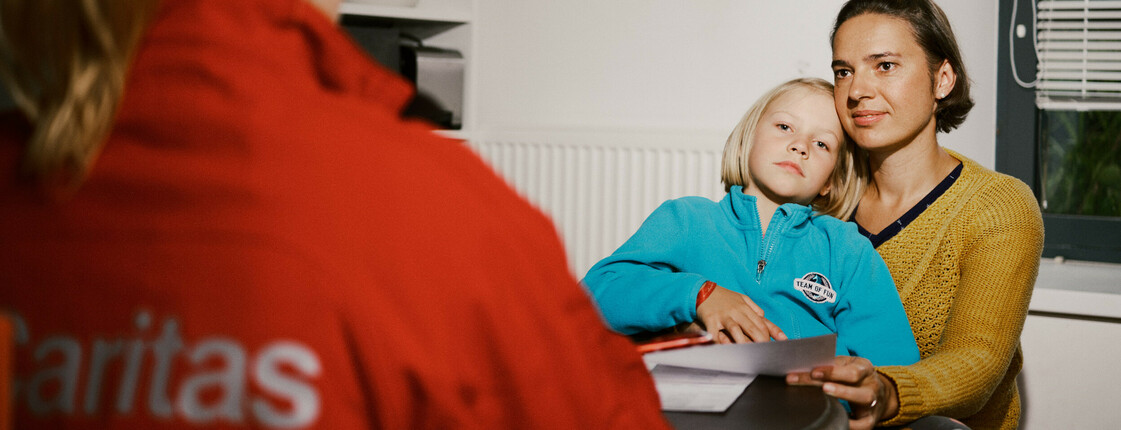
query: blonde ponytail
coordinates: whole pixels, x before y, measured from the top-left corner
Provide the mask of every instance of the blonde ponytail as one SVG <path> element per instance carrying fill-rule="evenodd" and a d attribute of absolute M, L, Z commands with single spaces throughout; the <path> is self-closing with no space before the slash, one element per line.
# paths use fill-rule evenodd
<path fill-rule="evenodd" d="M 0 0 L 0 75 L 16 103 L 33 125 L 33 131 L 27 145 L 22 165 L 25 174 L 38 182 L 48 182 L 75 188 L 83 181 L 110 131 L 122 94 L 127 71 L 135 47 L 158 0 Z"/>

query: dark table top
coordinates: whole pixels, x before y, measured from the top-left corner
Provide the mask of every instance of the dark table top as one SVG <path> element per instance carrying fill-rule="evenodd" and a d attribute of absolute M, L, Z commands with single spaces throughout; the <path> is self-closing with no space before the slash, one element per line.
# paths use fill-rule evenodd
<path fill-rule="evenodd" d="M 770 376 L 758 376 L 728 410 L 722 413 L 678 412 L 665 412 L 664 415 L 675 428 L 685 430 L 720 429 L 759 429 L 763 430 L 810 429 L 848 429 L 848 414 L 837 399 L 825 395 L 818 387 L 788 386 L 783 378 Z"/>

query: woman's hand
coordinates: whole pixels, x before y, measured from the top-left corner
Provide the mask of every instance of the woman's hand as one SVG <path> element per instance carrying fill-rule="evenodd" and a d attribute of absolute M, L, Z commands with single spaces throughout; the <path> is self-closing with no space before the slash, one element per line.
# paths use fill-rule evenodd
<path fill-rule="evenodd" d="M 774 324 L 765 318 L 763 310 L 751 300 L 748 296 L 717 286 L 708 298 L 703 301 L 697 308 L 698 319 L 704 326 L 707 331 L 712 334 L 717 343 L 744 343 L 769 341 L 772 337 L 777 340 L 786 340 L 787 336 Z"/>
<path fill-rule="evenodd" d="M 794 373 L 787 375 L 787 383 L 793 385 L 806 385 L 821 386 L 825 393 L 836 398 L 848 401 L 851 409 L 849 429 L 858 430 L 872 429 L 882 418 L 895 416 L 898 411 L 898 398 L 894 384 L 887 378 L 875 371 L 874 366 L 866 359 L 857 357 L 837 356 L 833 366 L 816 368 L 808 373 Z"/>

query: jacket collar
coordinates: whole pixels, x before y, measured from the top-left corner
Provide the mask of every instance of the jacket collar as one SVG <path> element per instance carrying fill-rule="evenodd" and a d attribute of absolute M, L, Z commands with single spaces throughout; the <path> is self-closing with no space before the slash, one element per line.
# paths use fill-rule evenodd
<path fill-rule="evenodd" d="M 741 229 L 758 230 L 762 229 L 756 203 L 757 197 L 743 193 L 742 186 L 736 185 L 729 190 L 722 203 L 731 222 Z M 782 204 L 777 210 L 775 216 L 786 220 L 777 225 L 787 226 L 786 230 L 801 228 L 811 218 L 813 211 L 810 206 L 791 203 Z"/>
<path fill-rule="evenodd" d="M 293 19 L 296 25 L 306 36 L 305 42 L 313 55 L 309 59 L 311 66 L 317 68 L 320 84 L 326 89 L 346 93 L 356 94 L 369 100 L 377 102 L 394 111 L 401 111 L 413 95 L 414 91 L 411 85 L 399 76 L 373 61 L 368 53 L 354 42 L 337 23 L 332 22 L 305 0 L 293 0 L 308 7 L 296 7 Z M 264 3 L 271 3 L 277 0 L 265 0 Z"/>
<path fill-rule="evenodd" d="M 321 92 L 346 97 L 358 97 L 394 112 L 401 112 L 414 94 L 413 86 L 403 78 L 378 64 L 337 24 L 306 0 L 249 0 L 227 1 L 195 0 L 163 0 L 150 23 L 148 39 L 155 37 L 159 48 L 193 46 L 204 48 L 199 50 L 182 49 L 166 53 L 158 49 L 149 51 L 140 72 L 152 72 L 147 68 L 157 63 L 161 68 L 170 63 L 179 69 L 197 70 L 225 85 L 241 85 L 241 74 L 299 75 L 291 85 L 315 85 Z M 230 67 L 223 63 L 236 63 L 241 59 L 229 58 L 228 53 L 247 53 L 254 58 L 253 66 L 268 70 L 243 70 Z M 140 51 L 144 51 L 144 45 L 154 41 L 142 39 Z"/>

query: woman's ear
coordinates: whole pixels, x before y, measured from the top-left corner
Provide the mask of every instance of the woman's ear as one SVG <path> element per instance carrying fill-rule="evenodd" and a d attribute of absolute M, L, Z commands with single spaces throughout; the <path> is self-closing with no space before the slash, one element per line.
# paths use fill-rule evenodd
<path fill-rule="evenodd" d="M 934 72 L 933 80 L 934 82 L 934 91 L 936 100 L 941 100 L 948 96 L 955 86 L 956 82 L 956 73 L 948 60 L 943 60 L 940 66 Z"/>

